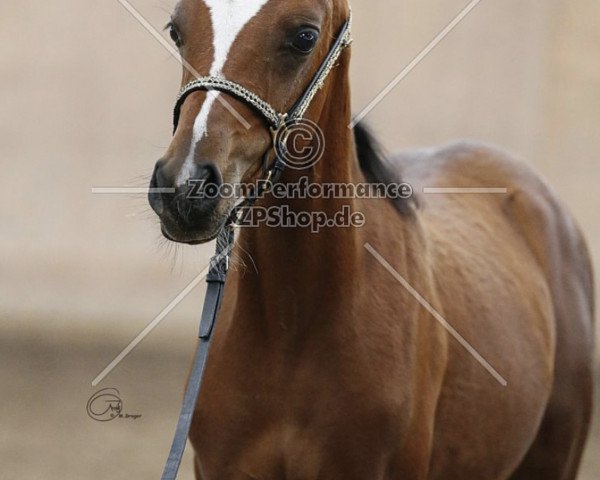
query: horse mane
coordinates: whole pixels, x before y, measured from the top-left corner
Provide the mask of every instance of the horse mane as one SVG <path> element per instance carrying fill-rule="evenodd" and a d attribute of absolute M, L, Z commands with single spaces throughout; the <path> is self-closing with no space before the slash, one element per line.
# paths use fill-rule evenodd
<path fill-rule="evenodd" d="M 357 154 L 360 167 L 368 182 L 374 184 L 381 184 L 388 185 L 392 183 L 403 183 L 401 174 L 397 169 L 393 169 L 381 146 L 369 129 L 362 123 L 357 123 L 353 129 Z M 389 199 L 400 214 L 405 215 L 409 215 L 414 211 L 413 206 L 414 200 L 412 196 L 408 199 L 400 198 L 393 198 Z"/>

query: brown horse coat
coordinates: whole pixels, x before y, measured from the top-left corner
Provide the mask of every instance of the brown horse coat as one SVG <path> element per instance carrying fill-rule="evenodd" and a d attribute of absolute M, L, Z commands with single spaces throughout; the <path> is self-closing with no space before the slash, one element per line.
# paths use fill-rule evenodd
<path fill-rule="evenodd" d="M 507 186 L 507 195 L 422 195 L 415 213 L 402 217 L 385 200 L 364 205 L 369 221 L 364 231 L 328 232 L 316 237 L 300 232 L 243 231 L 239 256 L 250 255 L 257 266 L 233 272 L 209 364 L 192 437 L 197 453 L 198 478 L 465 479 L 499 479 L 514 478 L 545 479 L 574 478 L 586 436 L 591 409 L 592 321 L 592 279 L 585 245 L 572 219 L 543 181 L 523 164 L 485 146 L 460 144 L 439 150 L 399 156 L 405 179 L 417 187 Z M 362 246 L 367 240 L 506 378 L 507 386 L 500 386 Z"/>
<path fill-rule="evenodd" d="M 190 437 L 196 453 L 196 477 L 203 480 L 418 480 L 575 479 L 591 415 L 593 331 L 593 292 L 591 268 L 585 244 L 569 213 L 544 181 L 526 165 L 484 145 L 458 144 L 443 148 L 406 153 L 394 157 L 389 174 L 413 184 L 416 198 L 399 205 L 384 199 L 263 199 L 261 206 L 287 205 L 294 211 L 337 213 L 345 205 L 366 215 L 364 228 L 329 228 L 315 234 L 304 228 L 245 228 L 240 233 L 234 255 L 246 263 L 230 273 Z M 238 35 L 222 74 L 252 88 L 282 111 L 297 97 L 314 72 L 349 10 L 345 0 L 270 0 Z M 216 102 L 205 118 L 198 115 L 208 96 L 198 91 L 187 99 L 173 143 L 155 171 L 156 186 L 171 186 L 185 162 L 212 166 L 224 181 L 254 180 L 261 172 L 257 160 L 269 145 L 268 131 L 246 106 L 231 98 L 231 103 L 250 121 L 247 132 Z M 362 182 L 383 171 L 356 152 L 365 152 L 365 136 L 356 145 L 350 122 L 349 54 L 347 50 L 307 114 L 322 130 L 327 144 L 323 158 L 308 173 L 313 182 Z M 203 1 L 183 0 L 174 19 L 181 30 L 183 56 L 205 75 L 216 52 L 200 46 L 210 26 Z M 165 197 L 158 211 L 169 239 L 193 243 L 211 239 L 229 205 L 222 201 L 201 221 L 188 218 Z M 319 25 L 322 41 L 312 55 L 303 60 L 282 57 L 278 28 L 289 29 L 300 15 Z M 503 386 L 373 254 L 381 256 L 507 382 Z M 424 194 L 423 187 L 505 187 L 507 194 Z M 194 136 L 198 117 L 207 121 L 200 141 Z M 307 172 L 288 171 L 281 181 L 292 182 Z"/>

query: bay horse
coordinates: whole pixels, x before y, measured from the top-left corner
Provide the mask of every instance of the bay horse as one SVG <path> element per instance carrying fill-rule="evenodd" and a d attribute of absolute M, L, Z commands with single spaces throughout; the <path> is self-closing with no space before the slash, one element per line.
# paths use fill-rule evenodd
<path fill-rule="evenodd" d="M 261 198 L 258 205 L 334 215 L 347 206 L 367 219 L 361 228 L 324 228 L 317 234 L 306 228 L 242 228 L 233 253 L 251 258 L 255 267 L 233 269 L 228 280 L 190 436 L 195 452 L 195 478 L 205 480 L 284 480 L 528 479 L 575 480 L 587 435 L 592 408 L 594 332 L 593 278 L 586 246 L 576 223 L 550 187 L 525 164 L 490 146 L 468 143 L 403 153 L 383 160 L 371 135 L 361 125 L 348 129 L 351 118 L 349 74 L 350 49 L 345 48 L 304 115 L 319 126 L 326 144 L 321 160 L 302 171 L 287 168 L 279 180 L 286 185 L 308 174 L 312 182 L 344 184 L 409 182 L 416 192 L 410 199 L 362 198 Z M 187 63 L 201 75 L 232 81 L 265 99 L 277 111 L 287 111 L 307 87 L 351 13 L 346 0 L 180 0 L 170 23 L 170 33 Z M 265 122 L 244 96 L 198 90 L 189 93 L 181 105 L 171 146 L 155 167 L 151 187 L 174 188 L 176 193 L 150 192 L 150 204 L 160 217 L 164 236 L 173 241 L 196 245 L 216 238 L 235 202 L 235 198 L 196 198 L 189 195 L 192 181 L 201 180 L 204 186 L 252 182 L 261 177 L 263 158 L 274 142 Z M 506 186 L 506 195 L 463 194 L 423 194 L 423 187 L 480 188 Z M 432 310 L 473 346 L 498 375 L 492 376 L 434 316 Z M 183 75 L 183 86 L 195 80 L 188 68 Z"/>

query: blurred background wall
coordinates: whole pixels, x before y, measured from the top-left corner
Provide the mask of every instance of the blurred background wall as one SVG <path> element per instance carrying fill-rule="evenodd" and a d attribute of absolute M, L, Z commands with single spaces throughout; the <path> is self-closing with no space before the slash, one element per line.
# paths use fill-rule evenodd
<path fill-rule="evenodd" d="M 102 479 L 104 455 L 112 455 L 120 469 L 109 478 L 140 472 L 140 465 L 154 473 L 169 443 L 194 332 L 204 290 L 198 287 L 106 381 L 128 391 L 129 401 L 147 414 L 144 427 L 119 426 L 102 432 L 85 416 L 84 403 L 93 390 L 90 381 L 205 266 L 213 247 L 173 247 L 161 241 L 157 223 L 143 195 L 113 196 L 92 195 L 91 187 L 146 186 L 154 164 L 170 141 L 172 104 L 179 85 L 180 66 L 116 0 L 97 2 L 62 0 L 47 2 L 23 0 L 0 4 L 0 345 L 5 367 L 0 372 L 14 411 L 2 420 L 14 427 L 10 437 L 4 431 L 0 453 L 17 474 L 10 478 L 33 478 L 37 467 L 19 456 L 21 441 L 44 457 L 46 477 L 64 461 L 65 451 L 93 444 L 72 466 L 77 479 L 94 463 Z M 597 268 L 600 272 L 600 3 L 596 0 L 485 0 L 366 118 L 389 151 L 414 146 L 441 144 L 459 138 L 481 139 L 499 145 L 531 163 L 549 179 L 576 216 L 588 238 Z M 354 111 L 363 107 L 467 4 L 466 0 L 354 0 L 353 84 Z M 167 22 L 175 1 L 132 0 L 133 6 L 159 30 Z M 130 446 L 133 432 L 147 439 L 147 448 L 158 453 L 151 458 Z M 58 443 L 35 435 L 37 425 L 49 418 Z M 65 396 L 59 406 L 39 403 L 41 397 L 56 395 L 57 388 Z"/>

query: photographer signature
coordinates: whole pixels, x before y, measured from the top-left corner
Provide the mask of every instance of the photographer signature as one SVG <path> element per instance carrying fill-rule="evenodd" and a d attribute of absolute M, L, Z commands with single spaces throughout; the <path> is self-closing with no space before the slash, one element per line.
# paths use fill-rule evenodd
<path fill-rule="evenodd" d="M 133 414 L 123 413 L 123 403 L 119 391 L 115 388 L 105 388 L 93 394 L 88 401 L 86 406 L 86 410 L 89 417 L 96 421 L 103 422 L 108 422 L 117 418 L 124 419 L 129 419 L 136 420 L 142 417 L 140 414 Z"/>

